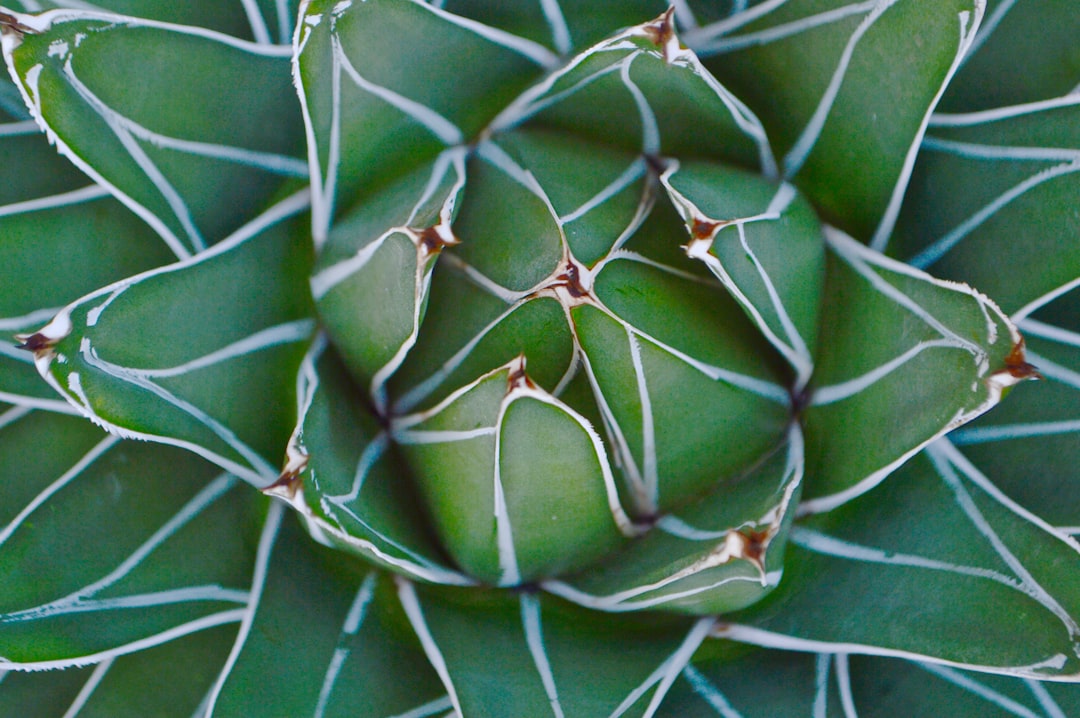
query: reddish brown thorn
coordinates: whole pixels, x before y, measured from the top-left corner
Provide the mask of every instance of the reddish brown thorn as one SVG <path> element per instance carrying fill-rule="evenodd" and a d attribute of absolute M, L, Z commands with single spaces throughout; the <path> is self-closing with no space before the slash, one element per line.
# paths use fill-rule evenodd
<path fill-rule="evenodd" d="M 36 34 L 36 31 L 31 28 L 20 23 L 17 18 L 9 14 L 0 12 L 0 33 L 4 34 L 11 33 L 16 35 L 21 38 L 24 34 Z"/>
<path fill-rule="evenodd" d="M 420 230 L 416 230 L 419 241 L 421 245 L 428 254 L 436 254 L 446 247 L 460 244 L 460 240 L 456 239 L 448 232 L 440 232 L 439 226 L 432 226 Z"/>
<path fill-rule="evenodd" d="M 524 355 L 519 355 L 513 364 L 510 368 L 507 379 L 508 387 L 508 392 L 521 388 L 535 389 L 536 385 L 531 378 L 527 375 L 525 367 L 526 361 Z"/>
<path fill-rule="evenodd" d="M 575 298 L 580 298 L 586 296 L 588 292 L 581 283 L 580 278 L 580 273 L 576 265 L 569 263 L 565 271 L 557 276 L 556 280 L 561 286 L 565 287 L 568 293 Z"/>
<path fill-rule="evenodd" d="M 277 480 L 262 490 L 265 494 L 279 497 L 289 500 L 293 499 L 302 485 L 301 475 L 308 465 L 308 455 L 290 451 L 289 462 Z"/>
<path fill-rule="evenodd" d="M 1035 366 L 1027 362 L 1024 350 L 1025 343 L 1022 337 L 1021 340 L 1015 344 L 1005 360 L 1005 371 L 1010 375 L 1017 380 L 1034 380 L 1043 379 Z"/>
<path fill-rule="evenodd" d="M 757 565 L 759 568 L 763 566 L 763 560 L 765 552 L 772 534 L 767 530 L 765 531 L 742 531 L 738 532 L 746 539 L 746 544 L 743 550 L 743 558 Z"/>
<path fill-rule="evenodd" d="M 693 239 L 700 240 L 706 240 L 712 238 L 723 223 L 714 221 L 708 221 L 697 218 L 694 218 L 690 231 Z"/>
<path fill-rule="evenodd" d="M 56 343 L 40 333 L 28 334 L 30 335 L 20 334 L 15 337 L 20 343 L 16 348 L 36 353 L 49 349 Z"/>
<path fill-rule="evenodd" d="M 642 27 L 650 39 L 657 47 L 665 50 L 674 36 L 674 7 L 669 7 L 668 10 L 652 22 Z"/>

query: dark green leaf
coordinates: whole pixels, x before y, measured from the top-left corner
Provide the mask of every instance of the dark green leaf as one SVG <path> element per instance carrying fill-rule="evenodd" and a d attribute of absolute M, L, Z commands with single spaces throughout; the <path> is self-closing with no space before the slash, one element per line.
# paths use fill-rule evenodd
<path fill-rule="evenodd" d="M 684 34 L 685 40 L 701 54 L 717 77 L 760 116 L 781 163 L 782 177 L 794 182 L 809 196 L 825 219 L 862 241 L 884 242 L 892 228 L 924 123 L 960 56 L 972 41 L 982 13 L 982 4 L 971 0 L 926 0 L 922 2 L 819 0 L 812 2 L 784 3 L 769 13 L 764 5 Z"/>
<path fill-rule="evenodd" d="M 123 435 L 157 440 L 193 449 L 257 485 L 265 485 L 278 476 L 275 468 L 295 420 L 293 380 L 314 325 L 306 278 L 310 269 L 310 249 L 297 239 L 305 218 L 306 193 L 287 198 L 222 244 L 189 260 L 144 273 L 98 290 L 67 307 L 39 333 L 27 338 L 42 371 L 54 388 L 91 419 Z"/>
<path fill-rule="evenodd" d="M 432 715 L 442 705 L 449 706 L 438 677 L 429 665 L 407 622 L 390 577 L 313 544 L 276 503 L 268 515 L 257 554 L 252 607 L 209 705 L 215 717 L 267 715 L 336 717 L 401 715 L 427 705 L 431 711 L 412 715 Z"/>
<path fill-rule="evenodd" d="M 807 511 L 827 510 L 875 485 L 927 443 L 993 407 L 1011 385 L 1034 375 L 1024 360 L 1018 332 L 990 299 L 964 285 L 938 280 L 920 271 L 883 257 L 835 231 L 829 233 L 831 250 L 827 267 L 825 311 L 819 340 L 821 351 L 805 418 L 807 434 Z"/>
<path fill-rule="evenodd" d="M 769 597 L 744 613 L 731 615 L 716 635 L 782 649 L 828 650 L 933 659 L 963 666 L 1031 678 L 1069 677 L 1074 681 L 1080 670 L 1080 544 L 1054 531 L 1003 495 L 954 447 L 943 439 L 872 491 L 826 514 L 805 518 L 792 529 L 783 582 Z"/>
<path fill-rule="evenodd" d="M 31 112 L 49 131 L 59 150 L 146 221 L 181 259 L 227 236 L 266 207 L 288 178 L 307 178 L 306 164 L 298 157 L 301 123 L 289 77 L 289 47 L 254 44 L 197 28 L 128 19 L 97 12 L 58 10 L 36 17 L 18 16 L 30 32 L 5 36 L 5 50 Z"/>

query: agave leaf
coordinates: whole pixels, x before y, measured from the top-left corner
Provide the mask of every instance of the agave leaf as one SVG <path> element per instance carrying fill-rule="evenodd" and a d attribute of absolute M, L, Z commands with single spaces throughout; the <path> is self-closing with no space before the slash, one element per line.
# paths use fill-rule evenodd
<path fill-rule="evenodd" d="M 297 157 L 301 124 L 288 74 L 289 47 L 246 42 L 208 30 L 88 11 L 54 10 L 38 16 L 15 15 L 26 31 L 4 33 L 4 54 L 28 107 L 60 151 L 148 223 L 178 258 L 186 258 L 229 234 L 260 211 L 288 178 L 307 178 L 306 164 Z M 131 94 L 126 88 L 144 83 L 152 77 L 154 90 Z M 221 68 L 230 67 L 230 80 L 222 81 Z"/>
<path fill-rule="evenodd" d="M 201 706 L 234 639 L 235 627 L 230 625 L 211 628 L 181 636 L 162 644 L 143 649 L 136 653 L 107 658 L 91 668 L 29 673 L 10 673 L 0 686 L 0 709 L 11 715 L 43 718 L 60 715 L 78 715 L 84 718 L 108 718 L 121 715 L 194 716 Z"/>
<path fill-rule="evenodd" d="M 693 620 L 658 616 L 646 618 L 599 613 L 572 606 L 546 594 L 471 589 L 466 591 L 399 582 L 400 600 L 432 664 L 436 667 L 459 716 L 517 716 L 524 706 L 550 706 L 552 716 L 602 715 L 619 716 L 651 715 L 712 625 L 712 618 Z"/>
<path fill-rule="evenodd" d="M 802 478 L 803 444 L 798 425 L 791 427 L 787 441 L 760 464 L 734 480 L 718 482 L 717 488 L 698 500 L 660 518 L 650 532 L 579 575 L 541 582 L 542 589 L 592 609 L 613 612 L 658 609 L 674 610 L 694 614 L 719 614 L 742 608 L 760 599 L 781 580 L 784 547 L 798 498 Z"/>
<path fill-rule="evenodd" d="M 941 440 L 873 491 L 830 512 L 801 520 L 790 534 L 785 580 L 766 600 L 741 614 L 724 617 L 731 622 L 718 628 L 716 635 L 756 644 L 793 650 L 824 650 L 911 657 L 926 657 L 956 666 L 1037 679 L 1080 679 L 1080 545 L 1003 496 L 948 440 Z M 888 585 L 888 592 L 864 590 L 867 585 Z"/>
<path fill-rule="evenodd" d="M 620 502 L 615 477 L 601 439 L 588 420 L 538 386 L 527 375 L 523 357 L 478 378 L 430 410 L 394 420 L 392 434 L 416 475 L 416 484 L 433 517 L 433 525 L 452 557 L 471 575 L 496 585 L 512 585 L 592 563 L 635 532 Z"/>
<path fill-rule="evenodd" d="M 1053 2 L 1015 4 L 1007 2 L 992 4 L 978 48 L 942 102 L 951 112 L 934 114 L 912 181 L 909 204 L 891 244 L 891 251 L 942 276 L 974 283 L 1000 301 L 1032 348 L 1027 357 L 1046 380 L 1015 394 L 1004 406 L 951 437 L 954 444 L 1010 496 L 1055 525 L 1075 534 L 1080 523 L 1080 505 L 1072 498 L 1080 424 L 1080 290 L 1080 230 L 1075 201 L 1080 188 L 1080 105 L 1074 93 L 1076 45 L 1072 40 L 1077 19 L 1074 13 L 1049 14 L 1061 8 Z M 980 71 L 999 66 L 1010 68 L 991 84 L 979 81 Z M 1025 36 L 1032 24 L 1042 27 L 1035 42 Z M 1000 271 L 988 271 L 987 262 Z"/>
<path fill-rule="evenodd" d="M 670 11 L 649 22 L 635 25 L 585 50 L 515 99 L 492 123 L 492 130 L 501 131 L 517 126 L 555 130 L 655 158 L 661 156 L 716 160 L 734 163 L 774 177 L 778 171 L 762 125 L 751 112 L 707 71 L 696 55 L 679 42 Z M 597 107 L 605 108 L 604 112 L 594 112 Z"/>
<path fill-rule="evenodd" d="M 287 45 L 291 38 L 299 0 L 259 0 L 230 3 L 223 3 L 216 0 L 190 0 L 180 3 L 169 0 L 95 0 L 93 8 L 136 17 L 184 25 L 203 27 L 265 44 L 273 43 Z M 57 8 L 72 8 L 88 4 L 61 0 L 35 0 L 32 7 L 18 7 L 19 3 L 12 9 L 37 12 Z"/>
<path fill-rule="evenodd" d="M 2 429 L 3 465 L 23 467 L 17 478 L 9 471 L 3 489 L 6 498 L 0 531 L 0 573 L 6 577 L 0 592 L 0 668 L 19 670 L 70 667 L 105 661 L 204 629 L 237 622 L 246 600 L 250 563 L 243 529 L 251 503 L 250 494 L 238 489 L 239 481 L 191 454 L 170 448 L 123 442 L 69 416 L 38 411 L 11 417 L 17 409 L 8 409 Z"/>
<path fill-rule="evenodd" d="M 52 718 L 63 713 L 79 695 L 84 685 L 94 671 L 93 667 L 80 668 L 71 668 L 61 671 L 48 671 L 26 672 L 12 670 L 0 673 L 0 709 L 7 714 L 25 716 L 29 718 Z"/>
<path fill-rule="evenodd" d="M 265 486 L 279 474 L 273 466 L 294 422 L 293 379 L 314 325 L 306 281 L 310 268 L 309 249 L 296 240 L 305 223 L 306 192 L 283 200 L 223 243 L 186 261 L 148 271 L 100 289 L 69 305 L 38 333 L 22 337 L 34 353 L 41 373 L 61 395 L 89 418 L 123 436 L 156 440 L 193 449 L 258 486 Z"/>
<path fill-rule="evenodd" d="M 1080 534 L 1080 499 L 1075 490 L 1077 467 L 1080 463 L 1080 339 L 1080 281 L 1076 281 L 1072 290 L 1056 296 L 1048 295 L 1028 306 L 1035 311 L 1014 314 L 1029 346 L 1028 358 L 1039 370 L 1043 380 L 1015 393 L 997 410 L 950 435 L 950 439 L 1008 495 L 1052 524 L 1075 535 Z"/>
<path fill-rule="evenodd" d="M 919 4 L 887 0 L 824 0 L 804 3 L 764 3 L 683 33 L 686 42 L 705 58 L 709 69 L 760 116 L 780 159 L 782 178 L 793 182 L 810 197 L 824 219 L 863 241 L 882 242 L 890 234 L 928 114 L 971 43 L 982 16 L 983 4 L 974 0 L 937 0 Z"/>
<path fill-rule="evenodd" d="M 472 281 L 466 267 L 456 267 L 446 260 L 433 275 L 424 328 L 416 344 L 388 385 L 394 413 L 402 413 L 432 406 L 475 378 L 524 354 L 528 357 L 529 374 L 538 384 L 554 391 L 567 380 L 573 357 L 573 340 L 564 309 L 556 299 L 542 296 L 523 301 L 509 300 Z"/>
<path fill-rule="evenodd" d="M 275 714 L 295 716 L 400 715 L 428 716 L 451 707 L 438 677 L 427 661 L 399 603 L 392 580 L 380 572 L 349 561 L 339 552 L 330 552 L 312 543 L 291 517 L 284 517 L 283 507 L 275 502 L 267 517 L 257 551 L 252 600 L 233 651 L 207 701 L 207 712 L 217 717 L 263 715 L 271 705 Z"/>
<path fill-rule="evenodd" d="M 1080 17 L 1069 0 L 1041 0 L 1037 2 L 1016 2 L 1012 0 L 988 0 L 984 21 L 964 62 L 942 99 L 941 110 L 952 113 L 971 112 L 1052 99 L 1073 92 L 1077 83 L 1076 71 L 1080 64 L 1080 48 L 1075 40 L 1080 33 Z"/>
<path fill-rule="evenodd" d="M 725 718 L 793 718 L 811 715 L 823 718 L 839 718 L 844 715 L 833 670 L 837 659 L 846 660 L 846 656 L 806 653 L 753 648 L 727 641 L 711 640 L 703 646 L 690 664 L 686 666 L 657 715 L 661 718 L 668 717 L 721 716 Z"/>
<path fill-rule="evenodd" d="M 995 297 L 1010 314 L 1080 278 L 1080 219 L 1076 212 L 1076 199 L 1080 194 L 1080 96 L 1073 94 L 1043 101 L 964 114 L 937 114 L 933 116 L 909 192 L 909 198 L 890 251 L 935 274 L 968 282 Z"/>
<path fill-rule="evenodd" d="M 357 379 L 366 385 L 383 410 L 386 400 L 385 383 L 415 344 L 428 299 L 432 269 L 443 247 L 457 242 L 450 228 L 453 211 L 464 183 L 464 150 L 458 149 L 442 152 L 431 165 L 427 164 L 376 195 L 359 210 L 348 215 L 335 225 L 317 263 L 310 285 L 323 321 Z"/>
<path fill-rule="evenodd" d="M 941 665 L 872 656 L 749 649 L 724 642 L 703 648 L 683 673 L 656 716 L 714 716 L 752 718 L 793 718 L 809 715 L 835 717 L 857 715 L 861 718 L 905 718 L 909 716 L 953 715 L 993 718 L 1053 716 L 1064 717 L 1076 708 L 1076 690 L 1073 686 L 966 671 Z"/>
<path fill-rule="evenodd" d="M 21 404 L 63 411 L 68 409 L 36 375 L 30 353 L 17 351 L 12 335 L 33 330 L 54 315 L 65 303 L 110 282 L 169 261 L 173 256 L 144 223 L 54 152 L 40 133 L 36 123 L 17 108 L 3 103 L 0 113 L 0 152 L 6 160 L 0 168 L 0 284 L 5 288 L 0 294 L 0 398 Z M 7 79 L 0 80 L 0 88 L 10 90 L 10 99 L 21 103 L 14 85 Z"/>
<path fill-rule="evenodd" d="M 298 37 L 298 55 L 295 72 L 307 130 L 313 189 L 314 234 L 318 246 L 325 240 L 334 214 L 354 206 L 359 196 L 370 189 L 374 178 L 397 178 L 447 147 L 472 139 L 504 104 L 558 58 L 544 46 L 461 20 L 435 6 L 405 0 L 356 3 L 317 0 L 306 6 Z"/>
<path fill-rule="evenodd" d="M 446 10 L 522 36 L 546 46 L 563 56 L 607 38 L 614 29 L 634 25 L 646 18 L 658 16 L 668 8 L 669 4 L 656 0 L 626 0 L 616 3 L 597 3 L 563 0 L 559 2 L 491 3 L 484 0 L 449 0 L 442 5 Z"/>
<path fill-rule="evenodd" d="M 795 392 L 804 389 L 812 372 L 824 278 L 824 246 L 814 211 L 790 184 L 776 185 L 717 165 L 671 162 L 660 179 L 685 221 L 691 237 L 686 250 L 689 256 L 703 261 L 739 302 L 769 340 L 791 365 L 795 375 Z"/>
<path fill-rule="evenodd" d="M 821 354 L 805 415 L 807 435 L 807 476 L 805 512 L 825 511 L 871 488 L 930 441 L 967 422 L 994 406 L 1009 387 L 1036 374 L 1025 361 L 1019 332 L 990 299 L 964 285 L 935 279 L 927 274 L 874 253 L 833 229 L 827 232 L 830 248 L 824 305 L 843 310 L 826 313 L 820 335 Z"/>
<path fill-rule="evenodd" d="M 1076 687 L 1072 685 L 973 673 L 935 664 L 888 660 L 875 657 L 852 656 L 849 668 L 852 702 L 859 706 L 859 715 L 874 718 L 897 716 L 945 714 L 1010 717 L 1015 716 L 1052 716 L 1059 718 L 1074 714 L 1078 705 Z"/>
<path fill-rule="evenodd" d="M 301 412 L 288 449 L 288 462 L 281 479 L 265 491 L 289 502 L 303 517 L 310 533 L 326 544 L 360 554 L 381 565 L 418 580 L 461 585 L 473 582 L 449 565 L 442 550 L 432 538 L 425 513 L 416 503 L 413 484 L 391 445 L 387 431 L 378 426 L 366 398 L 353 385 L 339 359 L 323 340 L 316 340 L 299 370 L 297 403 Z"/>

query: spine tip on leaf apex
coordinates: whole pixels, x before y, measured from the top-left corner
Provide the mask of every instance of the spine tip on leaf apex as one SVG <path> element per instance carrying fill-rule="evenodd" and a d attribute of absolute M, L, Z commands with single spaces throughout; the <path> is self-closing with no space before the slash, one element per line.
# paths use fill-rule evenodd
<path fill-rule="evenodd" d="M 15 339 L 20 342 L 17 346 L 18 349 L 32 352 L 36 355 L 49 350 L 55 345 L 56 341 L 39 332 L 31 334 L 21 334 L 15 335 Z"/>
<path fill-rule="evenodd" d="M 665 61 L 670 63 L 678 53 L 680 46 L 675 34 L 674 19 L 674 6 L 670 6 L 664 13 L 654 20 L 642 26 L 645 35 L 659 48 L 663 51 Z"/>
<path fill-rule="evenodd" d="M 1005 371 L 1018 381 L 1027 380 L 1038 380 L 1043 378 L 1035 366 L 1026 361 L 1024 341 L 1022 337 L 1021 340 L 1015 344 L 1005 360 Z"/>
<path fill-rule="evenodd" d="M 264 494 L 279 497 L 291 501 L 296 495 L 302 484 L 301 474 L 306 470 L 309 458 L 308 454 L 298 447 L 290 446 L 288 452 L 288 457 L 286 465 L 276 481 L 261 490 Z"/>
<path fill-rule="evenodd" d="M 28 34 L 38 34 L 33 28 L 23 25 L 16 16 L 6 13 L 0 12 L 0 34 L 5 35 L 12 35 L 19 39 Z"/>
<path fill-rule="evenodd" d="M 444 225 L 435 225 L 435 226 L 414 230 L 418 243 L 428 255 L 438 254 L 444 248 L 460 244 L 460 240 L 455 237 L 451 232 L 449 228 Z"/>
<path fill-rule="evenodd" d="M 517 356 L 510 365 L 507 377 L 507 391 L 509 393 L 517 389 L 537 389 L 536 385 L 526 372 L 526 357 L 522 354 Z"/>

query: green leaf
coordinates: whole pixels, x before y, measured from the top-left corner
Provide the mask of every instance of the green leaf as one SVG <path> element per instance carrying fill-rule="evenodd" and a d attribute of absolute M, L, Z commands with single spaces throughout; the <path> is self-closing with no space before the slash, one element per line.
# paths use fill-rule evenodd
<path fill-rule="evenodd" d="M 429 295 L 432 269 L 443 247 L 457 242 L 450 229 L 453 211 L 464 184 L 464 150 L 450 150 L 372 197 L 363 207 L 343 218 L 334 226 L 316 264 L 311 286 L 321 317 L 352 372 L 382 404 L 386 401 L 384 383 L 403 361 L 416 342 Z"/>
<path fill-rule="evenodd" d="M 15 106 L 0 112 L 0 150 L 6 160 L 0 168 L 0 283 L 5 288 L 0 294 L 0 399 L 61 411 L 70 410 L 34 372 L 31 353 L 17 351 L 13 335 L 32 331 L 53 316 L 65 304 L 105 284 L 170 261 L 173 256 L 155 233 L 120 203 L 92 183 L 51 148 L 33 120 L 15 114 Z M 14 85 L 5 77 L 0 86 L 11 90 L 12 100 L 21 103 Z"/>
<path fill-rule="evenodd" d="M 289 47 L 250 43 L 207 30 L 86 11 L 55 10 L 36 17 L 16 16 L 29 32 L 4 35 L 4 53 L 33 116 L 44 126 L 60 151 L 147 222 L 179 258 L 184 258 L 227 236 L 263 209 L 289 178 L 307 178 L 306 165 L 295 155 L 299 149 L 301 124 L 288 74 Z M 128 92 L 131 86 L 148 87 L 146 92 Z"/>
<path fill-rule="evenodd" d="M 803 511 L 825 511 L 871 488 L 928 443 L 992 408 L 1010 386 L 1034 374 L 1024 360 L 1018 332 L 990 299 L 962 284 L 937 280 L 920 271 L 874 253 L 836 231 L 828 231 L 829 246 L 824 306 L 843 309 L 825 313 L 819 339 L 822 350 L 804 417 L 807 434 L 807 481 Z"/>
<path fill-rule="evenodd" d="M 93 673 L 93 667 L 80 669 L 71 668 L 61 671 L 40 671 L 34 672 L 0 671 L 0 709 L 8 714 L 23 716 L 27 718 L 52 718 L 63 713 L 78 697 L 85 683 Z"/>
<path fill-rule="evenodd" d="M 523 357 L 476 379 L 430 410 L 396 419 L 391 433 L 414 472 L 416 484 L 429 509 L 434 526 L 448 552 L 469 575 L 493 584 L 508 586 L 578 568 L 596 561 L 636 532 L 620 502 L 614 474 L 601 439 L 588 420 L 535 384 L 527 375 Z"/>
<path fill-rule="evenodd" d="M 264 486 L 278 476 L 274 466 L 294 423 L 294 377 L 314 325 L 306 281 L 310 268 L 309 249 L 296 240 L 306 218 L 306 192 L 284 200 L 219 245 L 188 260 L 141 274 L 105 287 L 68 306 L 40 332 L 24 338 L 34 352 L 41 372 L 57 391 L 89 418 L 121 435 L 155 440 L 192 449 L 257 485 Z"/>
<path fill-rule="evenodd" d="M 686 42 L 705 58 L 708 68 L 759 115 L 781 160 L 782 178 L 794 182 L 813 202 L 823 218 L 858 239 L 881 245 L 890 234 L 927 117 L 972 39 L 982 17 L 983 4 L 972 0 L 929 0 L 924 2 L 820 0 L 756 7 L 682 34 Z"/>
<path fill-rule="evenodd" d="M 714 489 L 701 498 L 659 518 L 649 532 L 622 549 L 609 554 L 604 561 L 579 574 L 541 582 L 543 589 L 586 607 L 600 611 L 671 610 L 701 615 L 720 614 L 745 607 L 765 596 L 781 580 L 784 548 L 803 476 L 803 449 L 801 431 L 793 424 L 787 442 L 754 468 L 732 479 L 718 482 Z"/>
<path fill-rule="evenodd" d="M 301 364 L 297 386 L 300 415 L 287 452 L 289 460 L 280 480 L 265 491 L 287 501 L 304 519 L 308 531 L 322 542 L 363 556 L 380 565 L 418 580 L 467 585 L 473 581 L 452 568 L 431 533 L 427 516 L 415 500 L 415 488 L 390 441 L 388 433 L 379 426 L 365 397 L 350 381 L 338 356 L 319 338 Z"/>
<path fill-rule="evenodd" d="M 1076 210 L 1076 198 L 1080 193 L 1080 97 L 1074 94 L 1041 102 L 956 115 L 938 114 L 933 118 L 916 167 L 908 200 L 889 251 L 941 276 L 967 282 L 994 297 L 1010 314 L 1080 278 L 1080 218 Z"/>
<path fill-rule="evenodd" d="M 824 278 L 824 246 L 813 208 L 788 184 L 776 185 L 756 177 L 720 166 L 672 161 L 660 179 L 686 223 L 690 236 L 686 254 L 705 263 L 746 311 L 795 372 L 795 392 L 805 387 L 812 372 Z"/>
<path fill-rule="evenodd" d="M 235 636 L 235 626 L 222 626 L 191 633 L 134 653 L 107 658 L 88 669 L 9 674 L 0 687 L 0 709 L 11 715 L 48 718 L 75 713 L 84 718 L 109 718 L 122 715 L 173 716 L 196 715 L 217 674 Z"/>
<path fill-rule="evenodd" d="M 238 490 L 239 481 L 187 452 L 146 444 L 122 442 L 73 417 L 37 411 L 13 417 L 9 409 L 0 430 L 3 466 L 21 466 L 21 472 L 5 471 L 2 489 L 5 500 L 0 522 L 0 571 L 5 577 L 0 597 L 0 669 L 36 670 L 98 663 L 215 626 L 236 623 L 248 598 L 250 563 L 244 529 L 252 495 Z"/>
<path fill-rule="evenodd" d="M 387 576 L 313 544 L 290 517 L 283 521 L 284 508 L 275 502 L 265 522 L 257 553 L 252 602 L 234 649 L 209 700 L 207 712 L 219 717 L 263 715 L 270 705 L 276 715 L 354 716 L 359 715 L 430 715 L 450 707 L 442 684 L 430 667 L 398 601 L 393 582 Z"/>
<path fill-rule="evenodd" d="M 941 665 L 872 656 L 849 655 L 845 653 L 802 653 L 751 648 L 723 641 L 708 641 L 685 669 L 656 716 L 664 717 L 719 716 L 750 718 L 793 718 L 811 715 L 834 718 L 857 715 L 861 718 L 900 718 L 945 715 L 1004 718 L 1070 715 L 1076 703 L 1075 686 L 964 671 Z"/>
<path fill-rule="evenodd" d="M 351 207 L 375 185 L 401 176 L 448 146 L 472 140 L 497 112 L 557 57 L 541 45 L 497 31 L 481 28 L 431 5 L 403 0 L 341 4 L 330 0 L 318 0 L 306 6 L 300 29 L 297 80 L 307 129 L 313 181 L 314 235 L 319 246 L 325 240 L 333 215 Z"/>
<path fill-rule="evenodd" d="M 1080 465 L 1080 343 L 1080 279 L 1071 283 L 1071 291 L 1050 293 L 1030 304 L 1026 310 L 1014 315 L 1026 336 L 1027 356 L 1040 372 L 1043 380 L 1012 393 L 999 409 L 950 435 L 950 439 L 1008 495 L 1052 524 L 1075 535 L 1080 533 L 1080 497 L 1074 492 L 1076 467 Z"/>
<path fill-rule="evenodd" d="M 942 439 L 876 489 L 828 513 L 802 519 L 791 531 L 784 581 L 768 598 L 744 612 L 727 616 L 715 635 L 776 648 L 800 650 L 826 650 L 932 659 L 958 666 L 1035 679 L 1062 677 L 1075 681 L 1080 671 L 1080 544 L 1039 520 L 1007 498 L 953 446 Z M 888 590 L 867 591 L 868 586 L 888 586 Z"/>
<path fill-rule="evenodd" d="M 807 716 L 838 718 L 843 715 L 830 673 L 835 658 L 831 655 L 760 649 L 715 639 L 706 642 L 683 671 L 657 715 L 661 718 L 686 718 L 712 716 L 751 718 L 801 718 Z"/>
<path fill-rule="evenodd" d="M 398 584 L 401 601 L 429 659 L 437 669 L 459 716 L 518 716 L 526 705 L 554 715 L 650 716 L 712 625 L 712 619 L 689 620 L 663 616 L 629 617 L 588 611 L 540 593 L 416 586 L 403 581 Z"/>
<path fill-rule="evenodd" d="M 1074 685 L 974 673 L 938 665 L 852 656 L 849 667 L 852 701 L 859 706 L 859 717 L 882 718 L 918 715 L 964 715 L 1009 718 L 1013 717 L 1066 716 L 1073 714 L 1077 706 L 1077 691 Z"/>
<path fill-rule="evenodd" d="M 484 0 L 448 0 L 442 5 L 446 10 L 522 36 L 543 44 L 564 56 L 576 49 L 580 49 L 607 38 L 614 29 L 635 25 L 660 15 L 669 5 L 657 0 L 622 0 L 616 3 L 575 0 L 562 0 L 558 3 L 539 2 L 521 3 L 491 3 Z"/>
<path fill-rule="evenodd" d="M 1038 0 L 1023 2 L 1012 0 L 988 0 L 985 18 L 969 54 L 942 99 L 941 109 L 947 112 L 970 112 L 1057 98 L 1074 91 L 1080 71 L 1080 45 L 1075 41 L 1080 32 L 1080 19 L 1071 0 Z"/>
<path fill-rule="evenodd" d="M 668 13 L 657 18 L 622 31 L 584 51 L 517 98 L 493 121 L 493 130 L 503 131 L 516 126 L 554 130 L 653 158 L 672 157 L 719 160 L 758 170 L 773 178 L 778 171 L 762 125 L 750 111 L 709 73 L 695 54 L 683 46 L 676 37 Z"/>
<path fill-rule="evenodd" d="M 189 0 L 180 3 L 169 0 L 95 0 L 94 7 L 112 12 L 165 22 L 203 27 L 263 43 L 289 44 L 299 1 L 257 0 L 253 3 L 249 2 L 223 3 L 218 0 Z M 37 0 L 35 11 L 76 6 L 81 3 L 62 0 Z"/>

